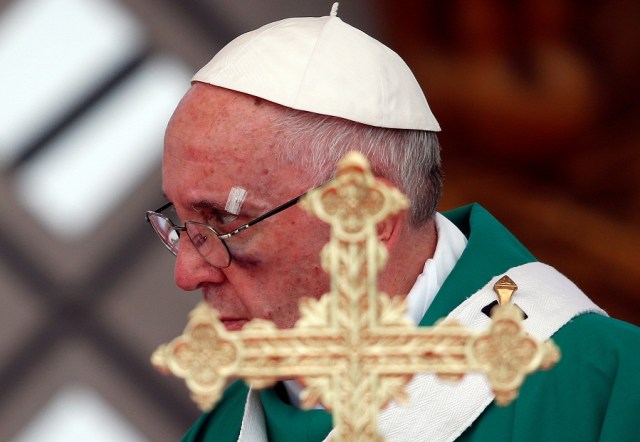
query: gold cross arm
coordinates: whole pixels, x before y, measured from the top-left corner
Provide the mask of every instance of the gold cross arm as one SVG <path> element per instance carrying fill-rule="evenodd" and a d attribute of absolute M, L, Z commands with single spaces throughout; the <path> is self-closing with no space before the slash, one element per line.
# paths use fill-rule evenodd
<path fill-rule="evenodd" d="M 305 208 L 332 226 L 331 239 L 321 252 L 322 267 L 331 277 L 331 291 L 318 299 L 306 298 L 300 304 L 300 318 L 292 329 L 280 330 L 266 320 L 252 320 L 240 331 L 228 332 L 218 319 L 217 312 L 203 303 L 194 309 L 183 334 L 157 350 L 152 357 L 153 364 L 162 371 L 184 378 L 193 398 L 203 410 L 215 406 L 230 379 L 241 378 L 254 388 L 265 388 L 282 379 L 298 379 L 304 386 L 301 396 L 302 405 L 308 408 L 320 403 L 333 413 L 334 440 L 353 441 L 380 440 L 377 429 L 378 412 L 390 401 L 407 402 L 405 387 L 415 373 L 432 372 L 447 380 L 456 380 L 470 372 L 485 372 L 499 404 L 507 404 L 517 396 L 517 392 L 526 375 L 540 368 L 549 369 L 559 358 L 559 351 L 551 341 L 541 342 L 526 334 L 521 324 L 521 310 L 507 301 L 516 286 L 510 279 L 502 278 L 494 289 L 502 302 L 493 310 L 490 328 L 481 332 L 471 331 L 452 321 L 443 321 L 433 327 L 415 327 L 406 317 L 406 304 L 403 296 L 390 297 L 377 290 L 377 274 L 387 260 L 387 249 L 378 241 L 376 227 L 379 222 L 407 207 L 407 200 L 397 189 L 386 186 L 372 176 L 366 159 L 361 154 L 351 153 L 340 162 L 337 177 L 333 182 L 309 193 L 302 203 Z"/>

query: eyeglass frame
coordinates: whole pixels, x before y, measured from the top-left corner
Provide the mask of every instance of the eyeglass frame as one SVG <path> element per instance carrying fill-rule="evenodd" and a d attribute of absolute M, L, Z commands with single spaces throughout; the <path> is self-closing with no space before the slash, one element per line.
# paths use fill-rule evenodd
<path fill-rule="evenodd" d="M 166 242 L 150 220 L 150 216 L 160 216 L 170 223 L 173 229 L 180 237 L 182 232 L 186 232 L 189 240 L 193 243 L 188 233 L 186 225 L 190 223 L 205 227 L 215 234 L 221 241 L 227 251 L 228 257 L 228 263 L 224 266 L 220 266 L 212 264 L 201 254 L 206 261 L 211 265 L 217 268 L 226 268 L 230 266 L 233 258 L 230 250 L 225 240 L 251 227 L 260 222 L 297 204 L 309 191 L 308 191 L 274 208 L 227 233 L 220 233 L 216 231 L 214 227 L 200 222 L 187 220 L 182 226 L 177 225 L 168 217 L 161 212 L 172 206 L 174 202 L 169 202 L 157 209 L 152 211 L 147 211 L 145 218 L 151 225 L 154 231 L 158 236 L 165 247 L 175 256 L 177 256 L 177 250 L 175 250 Z M 198 247 L 195 248 L 200 253 Z"/>

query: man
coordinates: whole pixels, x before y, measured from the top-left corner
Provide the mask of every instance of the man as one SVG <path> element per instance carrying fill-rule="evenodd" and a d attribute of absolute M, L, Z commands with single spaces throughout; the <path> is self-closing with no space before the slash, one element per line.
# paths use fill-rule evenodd
<path fill-rule="evenodd" d="M 320 269 L 319 251 L 329 238 L 328 227 L 296 206 L 297 196 L 329 179 L 338 160 L 351 149 L 366 154 L 378 179 L 394 184 L 410 197 L 412 208 L 379 224 L 379 238 L 389 250 L 389 261 L 379 278 L 379 289 L 391 294 L 408 294 L 409 314 L 415 322 L 426 326 L 447 315 L 473 327 L 489 321 L 482 308 L 491 302 L 491 285 L 506 272 L 520 286 L 515 302 L 526 312 L 526 330 L 540 339 L 553 338 L 562 351 L 562 361 L 552 371 L 536 374 L 526 381 L 516 402 L 503 409 L 491 404 L 492 395 L 482 377 L 471 375 L 455 386 L 444 385 L 428 375 L 418 375 L 409 386 L 411 404 L 407 409 L 393 405 L 380 414 L 380 431 L 390 440 L 632 440 L 640 429 L 636 416 L 640 407 L 640 389 L 632 376 L 640 372 L 640 333 L 636 327 L 610 319 L 568 280 L 551 268 L 540 263 L 478 204 L 443 215 L 435 213 L 441 190 L 439 147 L 434 133 L 440 129 L 414 77 L 401 59 L 385 46 L 340 20 L 333 11 L 328 17 L 281 20 L 244 35 L 230 43 L 193 77 L 193 86 L 176 109 L 167 129 L 163 162 L 163 187 L 170 204 L 147 216 L 165 244 L 177 257 L 175 272 L 177 285 L 186 291 L 200 290 L 208 304 L 217 309 L 227 330 L 238 330 L 253 318 L 269 319 L 282 329 L 292 327 L 298 317 L 298 301 L 305 296 L 318 297 L 328 290 L 328 276 Z M 185 441 L 256 440 L 324 440 L 332 427 L 330 417 L 324 410 L 300 411 L 295 382 L 289 382 L 261 392 L 250 391 L 241 383 L 232 384 L 213 412 L 204 415 L 185 436 Z M 181 223 L 170 222 L 171 205 Z"/>

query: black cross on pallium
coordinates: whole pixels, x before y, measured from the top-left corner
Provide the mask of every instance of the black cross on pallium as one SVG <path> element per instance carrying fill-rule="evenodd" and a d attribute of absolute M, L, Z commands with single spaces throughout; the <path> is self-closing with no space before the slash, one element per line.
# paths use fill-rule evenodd
<path fill-rule="evenodd" d="M 354 441 L 380 440 L 377 430 L 377 413 L 391 400 L 406 402 L 405 386 L 416 373 L 435 372 L 449 379 L 461 377 L 466 372 L 486 372 L 499 403 L 507 403 L 515 397 L 525 375 L 541 367 L 548 368 L 558 360 L 559 354 L 552 342 L 541 343 L 526 334 L 520 324 L 520 311 L 509 304 L 494 309 L 490 328 L 484 333 L 472 332 L 455 323 L 445 322 L 433 327 L 415 327 L 405 316 L 406 306 L 403 296 L 390 297 L 377 291 L 377 274 L 387 260 L 387 250 L 378 240 L 376 227 L 379 222 L 407 207 L 407 200 L 397 189 L 386 186 L 372 176 L 366 159 L 361 154 L 351 153 L 340 162 L 336 180 L 309 193 L 302 202 L 302 206 L 332 226 L 331 239 L 321 252 L 322 266 L 331 276 L 331 291 L 318 299 L 306 298 L 300 304 L 300 319 L 292 329 L 280 330 L 266 320 L 252 320 L 240 331 L 228 332 L 218 320 L 216 311 L 201 303 L 193 312 L 183 335 L 160 347 L 152 357 L 153 363 L 161 370 L 183 378 L 199 406 L 207 410 L 215 405 L 229 379 L 241 378 L 253 388 L 264 388 L 284 379 L 297 379 L 305 386 L 301 394 L 302 406 L 308 408 L 320 403 L 332 413 L 334 426 L 333 440 Z"/>

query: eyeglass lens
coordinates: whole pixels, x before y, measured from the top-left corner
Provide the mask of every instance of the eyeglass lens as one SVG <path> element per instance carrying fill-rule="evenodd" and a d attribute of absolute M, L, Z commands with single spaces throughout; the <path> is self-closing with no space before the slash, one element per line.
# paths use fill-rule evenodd
<path fill-rule="evenodd" d="M 214 266 L 222 268 L 227 267 L 230 263 L 230 254 L 224 241 L 220 239 L 213 228 L 207 225 L 191 221 L 187 221 L 184 226 L 188 236 L 198 252 L 203 256 L 208 263 Z M 176 256 L 179 248 L 179 232 L 174 225 L 168 218 L 161 214 L 150 212 L 148 218 L 151 224 L 167 248 Z"/>
<path fill-rule="evenodd" d="M 177 255 L 179 243 L 179 233 L 175 229 L 173 223 L 165 216 L 157 213 L 149 212 L 147 217 L 150 223 L 166 247 L 175 255 Z"/>
<path fill-rule="evenodd" d="M 230 254 L 224 241 L 220 239 L 213 229 L 209 226 L 195 222 L 187 221 L 185 225 L 187 233 L 192 242 L 200 254 L 212 265 L 218 267 L 227 267 L 230 263 Z"/>

